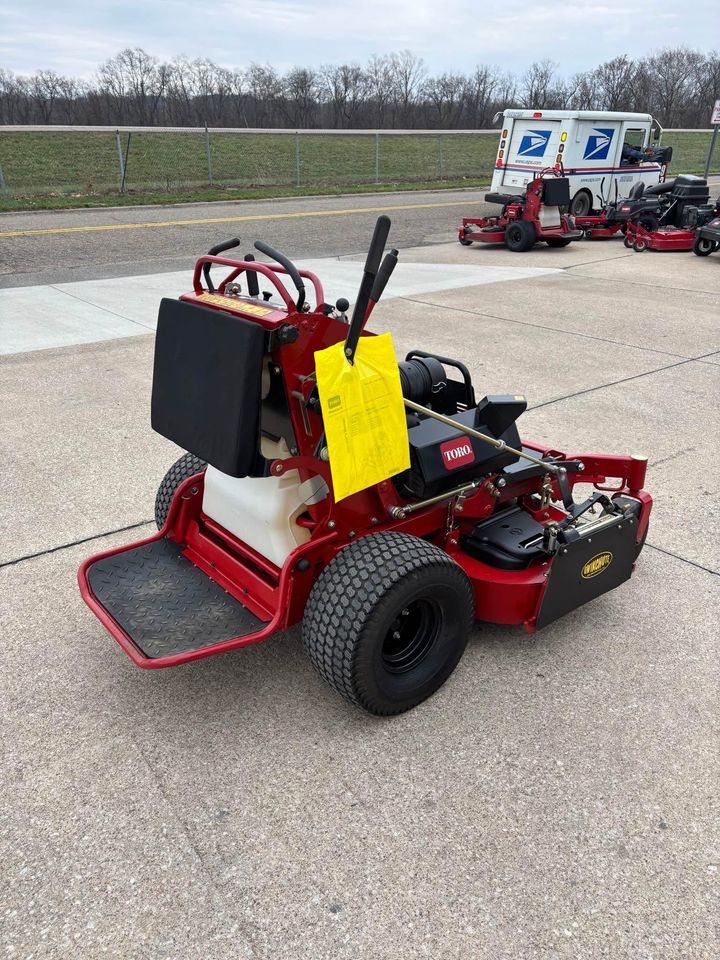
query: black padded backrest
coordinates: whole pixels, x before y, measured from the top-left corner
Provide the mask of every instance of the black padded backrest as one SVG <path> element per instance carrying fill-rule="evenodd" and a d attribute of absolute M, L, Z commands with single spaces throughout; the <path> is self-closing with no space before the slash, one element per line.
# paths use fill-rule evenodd
<path fill-rule="evenodd" d="M 223 472 L 235 477 L 249 476 L 258 462 L 262 367 L 265 344 L 265 332 L 259 325 L 244 319 L 196 305 L 166 298 L 161 301 L 156 335 L 151 410 L 151 423 L 154 430 Z"/>
<path fill-rule="evenodd" d="M 547 206 L 568 206 L 570 202 L 569 180 L 563 177 L 545 178 L 543 181 L 543 203 Z"/>
<path fill-rule="evenodd" d="M 643 194 L 645 190 L 645 184 L 641 181 L 637 182 L 639 183 L 634 184 L 630 191 L 628 195 L 629 199 L 639 199 Z"/>

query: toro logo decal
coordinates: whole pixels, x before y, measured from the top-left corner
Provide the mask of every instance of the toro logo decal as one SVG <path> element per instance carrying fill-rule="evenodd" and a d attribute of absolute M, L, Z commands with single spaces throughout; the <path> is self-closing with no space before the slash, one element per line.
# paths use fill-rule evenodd
<path fill-rule="evenodd" d="M 590 579 L 604 572 L 609 567 L 613 560 L 613 555 L 610 551 L 605 551 L 594 556 L 584 564 L 581 571 L 581 575 L 583 579 Z"/>
<path fill-rule="evenodd" d="M 586 160 L 603 160 L 607 159 L 610 147 L 614 134 L 614 129 L 610 128 L 593 128 L 593 132 L 588 138 L 583 157 Z"/>
<path fill-rule="evenodd" d="M 439 445 L 444 466 L 448 470 L 454 470 L 468 464 L 473 463 L 475 458 L 472 446 L 470 440 L 465 438 L 459 438 Z"/>
<path fill-rule="evenodd" d="M 547 144 L 551 135 L 551 131 L 547 130 L 528 130 L 521 140 L 518 152 L 518 156 L 533 157 L 543 157 Z"/>

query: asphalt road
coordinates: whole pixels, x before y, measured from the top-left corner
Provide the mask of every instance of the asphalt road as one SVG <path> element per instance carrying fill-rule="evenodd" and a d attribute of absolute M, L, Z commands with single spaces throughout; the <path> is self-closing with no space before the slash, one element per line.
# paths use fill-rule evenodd
<path fill-rule="evenodd" d="M 400 248 L 454 237 L 460 218 L 490 207 L 482 202 L 484 190 L 407 192 L 393 194 L 182 205 L 171 207 L 112 208 L 0 215 L 0 287 L 137 275 L 190 268 L 197 257 L 222 240 L 237 236 L 243 241 L 241 252 L 251 252 L 254 240 L 260 238 L 294 258 L 361 254 L 366 250 L 376 217 L 385 212 L 393 219 L 392 242 Z"/>
<path fill-rule="evenodd" d="M 418 194 L 246 205 L 43 214 L 0 218 L 0 261 L 8 289 L 0 295 L 11 329 L 25 325 L 30 339 L 0 358 L 0 456 L 5 467 L 0 505 L 0 745 L 0 944 L 8 957 L 29 960 L 625 960 L 716 960 L 720 954 L 719 744 L 720 494 L 717 466 L 720 383 L 720 257 L 627 252 L 619 241 L 576 243 L 561 251 L 542 246 L 526 255 L 450 242 L 456 220 L 477 195 Z M 645 453 L 654 505 L 648 541 L 630 581 L 536 634 L 479 623 L 456 672 L 434 698 L 402 717 L 380 721 L 351 708 L 320 681 L 304 657 L 297 627 L 262 644 L 171 670 L 136 669 L 78 597 L 76 570 L 87 556 L 151 534 L 154 491 L 179 450 L 149 429 L 148 407 L 153 355 L 152 319 L 162 285 L 180 280 L 162 270 L 189 269 L 197 253 L 226 235 L 263 236 L 296 257 L 362 254 L 378 208 L 396 205 L 392 242 L 402 248 L 396 296 L 378 305 L 372 329 L 391 332 L 398 354 L 416 346 L 466 360 L 479 394 L 523 392 L 531 403 L 520 424 L 523 437 L 570 452 Z M 51 314 L 50 334 L 59 337 L 64 320 L 53 309 L 64 299 L 78 304 L 76 322 L 93 326 L 88 342 L 34 350 L 31 337 Z M 248 216 L 271 218 L 129 229 L 122 224 Z M 106 281 L 50 290 L 37 284 L 125 275 L 126 291 Z M 341 279 L 358 264 L 328 260 L 317 268 Z M 26 236 L 2 236 L 3 231 L 68 229 Z M 459 202 L 457 207 L 412 207 L 412 203 Z M 359 208 L 365 212 L 326 216 L 322 211 Z M 455 287 L 440 286 L 455 270 Z"/>

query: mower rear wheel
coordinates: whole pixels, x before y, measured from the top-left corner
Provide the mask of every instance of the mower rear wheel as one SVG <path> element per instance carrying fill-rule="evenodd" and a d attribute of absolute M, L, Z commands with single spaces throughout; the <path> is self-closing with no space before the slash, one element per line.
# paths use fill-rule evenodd
<path fill-rule="evenodd" d="M 698 256 L 707 256 L 711 254 L 716 247 L 716 243 L 711 239 L 700 237 L 699 236 L 695 238 L 693 246 L 693 252 Z"/>
<path fill-rule="evenodd" d="M 548 246 L 554 248 L 558 248 L 565 247 L 571 243 L 571 239 L 567 238 L 559 237 L 553 237 L 551 238 L 547 238 L 545 241 Z"/>
<path fill-rule="evenodd" d="M 535 244 L 537 239 L 535 228 L 531 223 L 521 220 L 510 222 L 506 227 L 504 235 L 505 243 L 508 249 L 514 252 L 526 252 Z"/>
<path fill-rule="evenodd" d="M 317 672 L 345 699 L 372 714 L 386 716 L 405 713 L 432 695 L 450 676 L 464 652 L 473 619 L 473 593 L 466 573 L 440 548 L 409 534 L 386 532 L 364 536 L 338 553 L 323 571 L 313 587 L 306 606 L 302 629 L 304 647 Z"/>
<path fill-rule="evenodd" d="M 158 529 L 162 528 L 167 517 L 171 503 L 180 484 L 193 475 L 203 472 L 207 465 L 204 461 L 190 453 L 185 453 L 168 470 L 159 486 L 155 503 L 155 519 Z"/>

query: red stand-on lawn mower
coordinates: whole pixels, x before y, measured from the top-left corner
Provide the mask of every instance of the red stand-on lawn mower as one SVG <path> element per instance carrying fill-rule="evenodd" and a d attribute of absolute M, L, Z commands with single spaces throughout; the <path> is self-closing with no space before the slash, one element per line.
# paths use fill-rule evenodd
<path fill-rule="evenodd" d="M 426 699 L 449 677 L 462 655 L 474 619 L 538 629 L 628 580 L 645 540 L 652 500 L 643 487 L 647 459 L 630 456 L 565 453 L 521 440 L 516 423 L 527 403 L 520 395 L 477 397 L 464 363 L 416 349 L 397 366 L 407 418 L 408 470 L 339 501 L 335 500 L 321 405 L 315 374 L 315 352 L 338 343 L 351 364 L 366 323 L 397 261 L 397 250 L 380 261 L 390 222 L 382 216 L 377 225 L 351 320 L 346 299 L 327 305 L 320 281 L 262 242 L 254 245 L 273 263 L 227 259 L 219 255 L 240 241 L 220 245 L 196 263 L 192 292 L 161 302 L 156 339 L 151 414 L 153 428 L 188 451 L 171 467 L 159 488 L 156 503 L 157 532 L 143 540 L 93 556 L 79 570 L 80 589 L 87 604 L 137 665 L 148 669 L 171 666 L 256 643 L 301 621 L 304 648 L 320 674 L 346 699 L 376 715 L 398 714 Z M 576 503 L 572 491 L 578 482 L 595 486 L 589 497 Z M 228 273 L 215 289 L 210 267 L 226 267 Z M 359 412 L 354 429 L 373 430 Z"/>
<path fill-rule="evenodd" d="M 525 194 L 519 195 L 489 193 L 485 195 L 485 201 L 502 205 L 501 215 L 496 217 L 463 218 L 459 233 L 459 242 L 465 246 L 475 242 L 506 245 L 513 252 L 524 252 L 529 250 L 538 242 L 544 242 L 553 247 L 565 247 L 573 240 L 582 238 L 583 232 L 574 228 L 572 218 L 560 212 L 560 208 L 570 206 L 569 180 L 559 171 L 549 168 L 528 183 Z"/>

